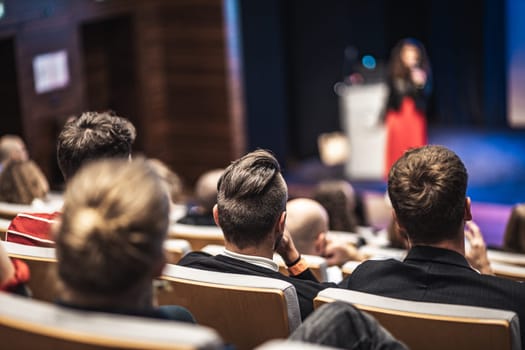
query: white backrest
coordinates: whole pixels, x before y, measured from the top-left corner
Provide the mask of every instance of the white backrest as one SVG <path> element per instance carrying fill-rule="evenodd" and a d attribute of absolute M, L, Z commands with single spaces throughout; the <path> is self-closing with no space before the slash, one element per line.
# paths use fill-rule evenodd
<path fill-rule="evenodd" d="M 525 281 L 525 267 L 523 266 L 512 265 L 496 262 L 491 262 L 491 266 L 493 271 L 496 276 L 513 279 L 519 281 Z"/>
<path fill-rule="evenodd" d="M 17 243 L 9 242 L 2 242 L 9 256 L 13 256 L 26 257 L 30 259 L 51 260 L 56 260 L 55 248 L 32 246 Z"/>
<path fill-rule="evenodd" d="M 514 265 L 525 266 L 525 254 L 514 253 L 494 250 L 487 250 L 487 255 L 490 261 L 493 262 L 509 264 Z"/>
<path fill-rule="evenodd" d="M 273 340 L 266 342 L 255 348 L 255 350 L 333 350 L 337 348 L 335 348 L 322 345 L 304 342 L 299 341 L 279 340 Z"/>

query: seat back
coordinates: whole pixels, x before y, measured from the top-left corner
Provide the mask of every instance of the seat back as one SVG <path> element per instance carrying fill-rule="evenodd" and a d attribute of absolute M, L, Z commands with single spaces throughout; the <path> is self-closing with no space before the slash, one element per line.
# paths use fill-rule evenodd
<path fill-rule="evenodd" d="M 208 271 L 174 265 L 167 265 L 161 278 L 169 283 L 169 290 L 162 290 L 158 292 L 158 300 L 161 305 L 177 304 L 188 308 L 195 317 L 198 323 L 216 329 L 226 343 L 233 343 L 237 349 L 251 349 L 267 340 L 275 338 L 285 338 L 300 324 L 300 311 L 296 292 L 294 286 L 287 282 L 281 280 L 263 277 Z"/>
<path fill-rule="evenodd" d="M 64 308 L 56 305 L 2 293 L 0 297 L 0 337 L 4 345 L 11 349 L 68 350 L 139 349 L 154 349 L 158 350 L 171 349 L 220 349 L 222 343 L 217 333 L 204 327 L 172 321 L 158 320 L 93 312 L 86 312 Z"/>
<path fill-rule="evenodd" d="M 34 299 L 45 301 L 52 301 L 56 300 L 57 281 L 57 262 L 54 248 L 31 246 L 10 242 L 2 242 L 9 256 L 9 257 L 19 259 L 23 261 L 28 265 L 31 275 L 28 285 L 31 290 Z"/>
<path fill-rule="evenodd" d="M 496 276 L 502 277 L 519 281 L 525 281 L 525 266 L 519 266 L 506 264 L 495 262 L 491 262 L 491 266 L 493 271 Z"/>
<path fill-rule="evenodd" d="M 487 252 L 488 259 L 492 262 L 514 265 L 525 267 L 525 254 L 521 253 L 515 253 L 488 249 Z"/>
<path fill-rule="evenodd" d="M 266 342 L 260 346 L 259 346 L 253 350 L 334 350 L 337 348 L 317 344 L 299 341 L 281 340 L 277 339 Z"/>
<path fill-rule="evenodd" d="M 163 244 L 163 248 L 166 255 L 166 259 L 167 263 L 175 264 L 186 254 L 191 251 L 191 247 L 190 243 L 186 240 L 180 239 L 166 239 Z"/>
<path fill-rule="evenodd" d="M 388 330 L 397 338 L 405 343 L 412 350 L 422 349 L 461 349 L 466 350 L 473 349 L 480 350 L 487 349 L 520 350 L 521 346 L 518 316 L 513 312 L 480 307 L 412 301 L 383 297 L 371 294 L 341 289 L 330 288 L 321 291 L 314 300 L 314 304 L 317 308 L 324 303 L 340 300 L 351 303 L 358 308 L 371 314 Z"/>
<path fill-rule="evenodd" d="M 200 250 L 207 245 L 213 244 L 220 245 L 224 245 L 224 237 L 220 228 L 215 226 L 203 226 L 180 224 L 174 224 L 170 226 L 168 236 L 170 238 L 187 240 L 190 244 L 193 251 L 197 251 Z"/>

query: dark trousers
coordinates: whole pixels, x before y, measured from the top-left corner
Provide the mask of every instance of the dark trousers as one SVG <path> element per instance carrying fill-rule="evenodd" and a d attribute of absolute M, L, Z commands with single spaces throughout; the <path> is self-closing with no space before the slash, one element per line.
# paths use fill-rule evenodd
<path fill-rule="evenodd" d="M 324 345 L 339 348 L 357 350 L 403 350 L 408 349 L 404 344 L 397 340 L 372 317 L 368 314 L 360 311 L 350 304 L 342 302 L 334 302 L 323 305 L 313 313 L 290 335 L 289 339 L 294 340 Z"/>

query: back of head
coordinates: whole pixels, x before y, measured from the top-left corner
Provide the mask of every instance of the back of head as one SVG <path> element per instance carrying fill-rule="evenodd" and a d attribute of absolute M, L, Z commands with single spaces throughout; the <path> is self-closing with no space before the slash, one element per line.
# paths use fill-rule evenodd
<path fill-rule="evenodd" d="M 355 216 L 354 211 L 356 206 L 354 189 L 351 184 L 343 180 L 328 180 L 320 182 L 314 192 L 313 198 L 323 206 L 327 211 L 329 216 L 330 230 L 352 232 L 356 232 L 357 226 L 357 219 Z"/>
<path fill-rule="evenodd" d="M 287 197 L 287 189 L 286 184 L 281 174 L 279 163 L 272 154 L 264 150 L 258 150 L 248 154 L 237 160 L 227 167 L 219 181 L 217 202 L 219 215 L 219 223 L 226 240 L 241 248 L 258 245 L 265 240 L 285 209 Z"/>
<path fill-rule="evenodd" d="M 121 295 L 146 279 L 150 278 L 163 259 L 162 245 L 169 225 L 169 198 L 164 185 L 156 173 L 141 158 L 132 162 L 114 159 L 90 163 L 76 174 L 68 184 L 64 197 L 64 204 L 61 221 L 55 229 L 55 234 L 59 276 L 67 290 L 85 295 L 109 297 Z"/>
<path fill-rule="evenodd" d="M 525 253 L 525 204 L 516 204 L 512 209 L 511 214 L 507 222 L 504 233 L 503 244 L 503 248 L 506 250 L 521 253 Z"/>
<path fill-rule="evenodd" d="M 24 161 L 8 161 L 0 174 L 0 201 L 19 204 L 31 204 L 35 198 L 44 199 L 49 191 L 49 185 L 44 175 L 35 163 L 29 159 Z"/>
<path fill-rule="evenodd" d="M 109 112 L 97 113 L 99 112 L 85 112 L 79 118 L 74 118 L 66 123 L 58 138 L 57 147 L 57 156 L 59 166 L 65 179 L 71 178 L 82 165 L 87 161 L 105 158 L 125 158 L 130 156 L 133 143 L 137 134 L 134 127 L 127 119 L 115 115 Z"/>
<path fill-rule="evenodd" d="M 4 163 L 10 160 L 17 161 L 24 161 L 28 159 L 28 156 L 25 144 L 19 136 L 15 135 L 8 135 L 1 136 L 0 141 L 0 163 Z"/>
<path fill-rule="evenodd" d="M 292 236 L 295 245 L 299 252 L 303 254 L 316 255 L 320 254 L 316 251 L 315 242 L 320 234 L 325 234 L 328 230 L 328 215 L 324 207 L 317 202 L 307 198 L 299 198 L 288 201 L 286 208 L 287 213 L 286 228 Z"/>
<path fill-rule="evenodd" d="M 457 238 L 458 233 L 465 216 L 466 191 L 468 176 L 464 165 L 459 157 L 452 151 L 442 146 L 429 145 L 407 151 L 391 168 L 388 178 L 388 193 L 398 221 L 403 228 L 413 244 L 430 244 Z"/>
<path fill-rule="evenodd" d="M 164 163 L 158 159 L 148 159 L 149 165 L 156 171 L 159 176 L 164 182 L 168 188 L 168 189 L 172 203 L 177 203 L 182 201 L 184 196 L 184 188 L 183 183 L 180 177 L 174 172 Z"/>
<path fill-rule="evenodd" d="M 224 171 L 224 169 L 215 169 L 206 172 L 200 176 L 196 183 L 195 190 L 195 198 L 198 205 L 203 213 L 211 213 L 213 208 L 217 201 L 217 185 L 220 178 Z"/>

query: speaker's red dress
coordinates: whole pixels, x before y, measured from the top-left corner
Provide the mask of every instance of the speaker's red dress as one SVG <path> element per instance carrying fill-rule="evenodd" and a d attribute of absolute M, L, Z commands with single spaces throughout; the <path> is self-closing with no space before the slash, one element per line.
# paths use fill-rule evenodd
<path fill-rule="evenodd" d="M 424 146 L 427 142 L 427 135 L 426 118 L 423 112 L 416 108 L 415 100 L 411 97 L 405 96 L 402 100 L 399 110 L 391 109 L 388 110 L 385 117 L 386 133 L 386 147 L 385 178 L 387 178 L 390 168 L 403 153 L 410 148 Z"/>

